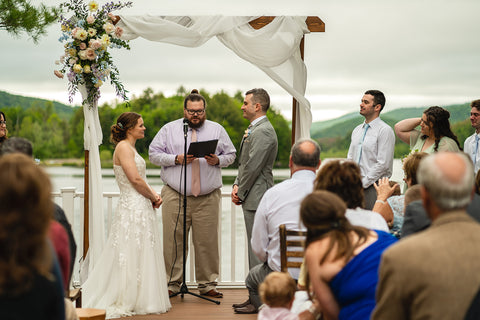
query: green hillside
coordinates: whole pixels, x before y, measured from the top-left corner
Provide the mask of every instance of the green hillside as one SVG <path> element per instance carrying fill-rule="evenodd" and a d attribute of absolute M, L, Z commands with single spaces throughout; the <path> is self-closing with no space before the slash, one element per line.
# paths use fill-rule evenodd
<path fill-rule="evenodd" d="M 0 110 L 7 108 L 14 108 L 18 107 L 23 110 L 25 110 L 31 107 L 48 108 L 46 107 L 52 106 L 56 114 L 61 118 L 66 120 L 70 119 L 73 115 L 76 107 L 72 107 L 68 105 L 63 104 L 56 101 L 52 101 L 44 99 L 27 97 L 11 94 L 0 90 Z"/>
<path fill-rule="evenodd" d="M 311 130 L 311 137 L 315 139 L 339 137 L 351 132 L 357 125 L 363 122 L 364 118 L 357 112 L 353 113 L 350 113 L 335 119 L 312 123 Z M 422 107 L 413 107 L 411 108 L 405 108 L 397 109 L 387 112 L 381 114 L 381 118 L 390 125 L 393 126 L 397 122 L 404 119 L 416 117 L 421 117 L 422 113 L 426 108 Z M 457 122 L 463 121 L 469 117 L 470 108 L 468 103 L 445 106 L 444 108 L 450 111 L 450 122 L 452 125 Z"/>

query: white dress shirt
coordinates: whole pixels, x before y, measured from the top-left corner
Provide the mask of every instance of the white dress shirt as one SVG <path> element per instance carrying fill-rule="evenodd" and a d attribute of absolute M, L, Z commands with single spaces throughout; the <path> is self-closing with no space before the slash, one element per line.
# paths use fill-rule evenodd
<path fill-rule="evenodd" d="M 280 250 L 279 227 L 281 224 L 285 224 L 287 229 L 300 230 L 306 230 L 300 221 L 300 204 L 304 197 L 312 192 L 313 188 L 313 183 L 316 176 L 314 171 L 306 170 L 301 170 L 295 172 L 292 177 L 274 186 L 266 191 L 262 198 L 256 211 L 251 240 L 252 250 L 262 262 L 267 262 L 270 268 L 275 271 L 280 271 Z M 298 270 L 293 269 L 291 273 L 293 278 L 298 279 Z"/>
<path fill-rule="evenodd" d="M 379 213 L 369 210 L 365 209 L 358 207 L 354 209 L 347 208 L 345 215 L 346 217 L 352 225 L 359 226 L 374 230 L 379 230 L 389 232 L 389 228 L 384 218 Z"/>
<path fill-rule="evenodd" d="M 476 148 L 476 135 L 480 136 L 480 134 L 474 133 L 465 140 L 464 145 L 464 152 L 468 154 L 475 163 L 474 164 L 474 168 L 475 174 L 477 173 L 480 168 L 480 140 L 478 148 Z M 475 154 L 475 150 L 476 152 L 477 150 L 476 155 Z"/>
<path fill-rule="evenodd" d="M 149 147 L 149 158 L 152 163 L 156 165 L 162 166 L 161 177 L 163 182 L 178 192 L 183 194 L 183 166 L 174 164 L 176 155 L 183 154 L 185 141 L 183 131 L 183 118 L 165 124 L 154 138 Z M 215 139 L 219 139 L 215 153 L 219 159 L 219 164 L 215 166 L 209 165 L 204 158 L 199 158 L 200 168 L 200 195 L 204 195 L 222 187 L 221 168 L 228 166 L 235 161 L 236 154 L 236 150 L 225 129 L 220 124 L 206 119 L 202 127 L 196 129 L 197 133 L 197 141 L 205 141 Z M 187 196 L 192 195 L 191 190 L 191 164 L 187 164 L 187 186 L 186 190 Z M 188 127 L 187 140 L 187 151 L 190 144 L 192 131 Z"/>
<path fill-rule="evenodd" d="M 395 135 L 391 127 L 378 117 L 369 123 L 369 127 L 362 142 L 363 134 L 365 123 L 358 125 L 353 131 L 351 137 L 351 142 L 348 153 L 347 159 L 352 160 L 356 160 L 361 147 L 361 157 L 359 165 L 361 171 L 363 188 L 367 188 L 382 177 L 391 177 L 393 165 L 393 161 L 395 140 Z"/>

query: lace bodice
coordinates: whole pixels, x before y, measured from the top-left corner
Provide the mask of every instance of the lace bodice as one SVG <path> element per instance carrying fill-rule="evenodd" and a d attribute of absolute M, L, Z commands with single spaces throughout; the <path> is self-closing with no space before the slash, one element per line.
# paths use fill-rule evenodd
<path fill-rule="evenodd" d="M 128 179 L 122 167 L 115 164 L 113 168 L 116 180 L 120 190 L 120 197 L 119 201 L 123 205 L 128 208 L 135 208 L 138 204 L 139 200 L 140 201 L 144 202 L 145 200 L 149 201 L 144 196 L 137 192 L 133 186 Z M 135 162 L 138 172 L 142 178 L 146 181 L 146 166 L 145 161 L 135 150 Z"/>

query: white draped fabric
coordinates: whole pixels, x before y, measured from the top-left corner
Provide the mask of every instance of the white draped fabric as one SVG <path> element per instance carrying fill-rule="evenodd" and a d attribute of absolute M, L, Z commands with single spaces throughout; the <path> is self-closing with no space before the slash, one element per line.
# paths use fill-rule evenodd
<path fill-rule="evenodd" d="M 89 187 L 88 191 L 89 197 L 89 249 L 87 255 L 82 263 L 81 278 L 85 280 L 89 271 L 93 268 L 101 253 L 104 245 L 105 235 L 103 208 L 103 194 L 101 170 L 99 151 L 99 146 L 102 142 L 103 137 L 98 114 L 98 108 L 95 102 L 95 105 L 83 104 L 84 116 L 84 149 L 89 151 L 88 175 L 89 179 Z M 83 85 L 79 85 L 79 90 L 84 101 L 87 97 L 87 88 Z M 85 189 L 85 194 L 88 192 Z"/>
<path fill-rule="evenodd" d="M 124 29 L 123 39 L 131 40 L 140 37 L 153 41 L 164 42 L 189 47 L 196 47 L 201 45 L 211 38 L 215 36 L 227 47 L 243 59 L 257 66 L 297 100 L 296 139 L 310 137 L 310 128 L 312 119 L 310 103 L 305 97 L 306 83 L 307 74 L 305 65 L 301 58 L 299 44 L 304 34 L 309 33 L 304 17 L 280 16 L 275 18 L 272 22 L 260 29 L 256 30 L 247 23 L 258 17 L 234 16 L 170 16 L 166 17 L 143 15 L 145 16 L 136 16 L 120 15 L 121 19 L 118 25 Z"/>

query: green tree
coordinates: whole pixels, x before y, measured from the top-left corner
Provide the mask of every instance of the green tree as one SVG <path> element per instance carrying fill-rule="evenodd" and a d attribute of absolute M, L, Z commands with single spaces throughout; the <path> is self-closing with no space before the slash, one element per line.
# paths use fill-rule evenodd
<path fill-rule="evenodd" d="M 36 44 L 41 36 L 46 34 L 46 27 L 52 23 L 55 22 L 59 13 L 59 9 L 54 7 L 48 7 L 42 3 L 37 7 L 33 6 L 26 0 L 0 0 L 0 30 L 4 30 L 14 36 L 18 37 L 23 32 L 27 33 Z"/>

